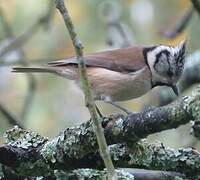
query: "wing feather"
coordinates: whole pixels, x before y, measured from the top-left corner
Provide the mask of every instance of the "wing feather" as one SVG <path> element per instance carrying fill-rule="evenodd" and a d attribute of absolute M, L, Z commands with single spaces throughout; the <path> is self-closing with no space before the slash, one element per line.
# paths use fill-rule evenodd
<path fill-rule="evenodd" d="M 143 47 L 142 47 L 134 46 L 136 47 L 131 47 L 122 49 L 118 49 L 100 52 L 95 53 L 86 55 L 84 56 L 84 60 L 86 64 L 86 66 L 96 67 L 107 68 L 107 69 L 119 72 L 133 72 L 142 69 L 146 64 L 145 59 L 143 55 Z M 77 61 L 75 56 L 71 58 L 61 60 L 53 61 L 47 63 L 51 66 L 68 66 L 77 65 Z"/>

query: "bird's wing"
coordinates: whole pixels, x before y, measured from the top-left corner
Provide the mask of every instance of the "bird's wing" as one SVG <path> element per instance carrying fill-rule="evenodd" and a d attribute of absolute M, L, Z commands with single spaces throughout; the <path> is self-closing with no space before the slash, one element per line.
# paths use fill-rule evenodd
<path fill-rule="evenodd" d="M 145 59 L 143 53 L 143 47 L 137 47 L 131 47 L 122 49 L 118 49 L 100 52 L 86 55 L 84 55 L 84 61 L 86 65 L 86 66 L 93 67 L 100 67 L 119 72 L 133 72 L 142 69 L 146 64 Z M 51 66 L 64 66 L 77 65 L 77 61 L 75 56 L 71 58 L 61 60 L 53 61 L 47 63 Z"/>

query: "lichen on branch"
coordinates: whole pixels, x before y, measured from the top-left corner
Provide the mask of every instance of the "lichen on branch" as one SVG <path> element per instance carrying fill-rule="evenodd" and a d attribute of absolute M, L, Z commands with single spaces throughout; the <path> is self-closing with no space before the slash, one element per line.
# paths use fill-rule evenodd
<path fill-rule="evenodd" d="M 149 153 L 156 152 L 157 148 L 149 150 L 143 143 L 142 149 L 148 149 L 147 153 L 138 149 L 140 153 L 138 157 L 142 160 L 137 159 L 137 155 L 132 152 L 137 151 L 136 146 L 131 148 L 134 151 L 122 151 L 125 146 L 119 145 L 123 143 L 134 144 L 142 138 L 144 138 L 153 133 L 159 132 L 163 130 L 175 128 L 192 120 L 199 119 L 200 117 L 200 84 L 189 94 L 166 106 L 155 108 L 157 107 L 150 108 L 138 113 L 135 113 L 128 116 L 120 115 L 114 115 L 102 119 L 102 124 L 104 128 L 104 133 L 107 139 L 108 145 L 118 144 L 110 147 L 112 158 L 116 165 L 119 167 L 131 165 L 138 167 L 144 167 L 152 169 L 168 170 L 164 164 L 168 164 L 169 170 L 179 170 L 189 174 L 192 172 L 200 173 L 200 160 L 199 153 L 192 149 L 180 150 L 177 155 L 173 150 L 170 154 L 166 148 L 162 149 L 161 158 L 157 159 L 160 156 L 155 156 L 150 164 L 147 163 L 149 159 L 144 160 L 144 157 Z M 50 140 L 48 140 L 35 133 L 15 127 L 7 132 L 8 143 L 0 147 L 0 163 L 10 167 L 20 174 L 33 175 L 38 174 L 42 175 L 47 174 L 53 170 L 58 169 L 63 169 L 67 170 L 77 168 L 80 166 L 87 168 L 91 164 L 87 162 L 93 162 L 93 168 L 99 165 L 94 163 L 100 160 L 95 159 L 98 148 L 97 140 L 93 128 L 93 123 L 91 120 L 75 127 L 67 128 L 56 137 Z M 124 152 L 127 158 L 129 153 L 131 157 L 131 161 L 124 161 L 123 157 Z M 167 163 L 164 161 L 159 161 L 166 157 Z M 101 169 L 104 164 L 100 164 Z M 121 154 L 122 156 L 118 156 L 117 154 Z M 132 163 L 130 162 L 136 162 L 136 164 Z M 162 145 L 158 148 L 161 149 Z"/>

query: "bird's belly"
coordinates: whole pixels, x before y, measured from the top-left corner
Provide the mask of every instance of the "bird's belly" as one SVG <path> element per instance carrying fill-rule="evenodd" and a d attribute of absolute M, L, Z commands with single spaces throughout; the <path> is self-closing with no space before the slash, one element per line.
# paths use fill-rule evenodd
<path fill-rule="evenodd" d="M 113 93 L 110 94 L 110 98 L 114 101 L 124 101 L 140 97 L 141 96 L 148 92 L 151 88 L 151 83 L 150 85 L 149 81 L 139 81 L 128 85 L 125 85 L 121 88 L 117 90 L 114 90 Z"/>
<path fill-rule="evenodd" d="M 102 100 L 109 99 L 112 101 L 123 101 L 128 100 L 139 97 L 146 93 L 147 92 L 151 89 L 151 78 L 150 73 L 148 69 L 148 67 L 146 67 L 134 73 L 127 74 L 113 71 L 102 68 L 88 68 L 88 77 L 91 84 L 92 92 L 93 90 L 93 95 L 95 100 Z M 80 86 L 80 83 L 78 79 L 78 83 Z"/>
<path fill-rule="evenodd" d="M 151 89 L 151 85 L 149 81 L 148 80 L 146 81 L 142 81 L 128 82 L 124 81 L 120 82 L 119 81 L 115 83 L 116 82 L 102 82 L 96 86 L 94 86 L 92 87 L 93 91 L 94 96 L 95 94 L 95 99 L 98 100 L 103 100 L 107 98 L 111 100 L 112 101 L 124 101 L 136 98 L 141 96 L 146 93 Z"/>

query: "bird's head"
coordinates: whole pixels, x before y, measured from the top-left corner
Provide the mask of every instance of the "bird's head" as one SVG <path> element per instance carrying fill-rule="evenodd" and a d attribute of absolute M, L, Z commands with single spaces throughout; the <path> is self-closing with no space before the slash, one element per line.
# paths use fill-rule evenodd
<path fill-rule="evenodd" d="M 176 85 L 177 81 L 180 79 L 184 66 L 185 61 L 185 57 L 186 41 L 183 41 L 176 46 L 171 46 L 159 45 L 152 48 L 147 48 L 146 53 L 146 59 L 151 71 L 152 75 L 152 85 L 153 87 L 161 85 L 162 86 L 163 85 L 172 87 L 172 88 L 177 95 L 178 95 L 178 89 Z"/>

